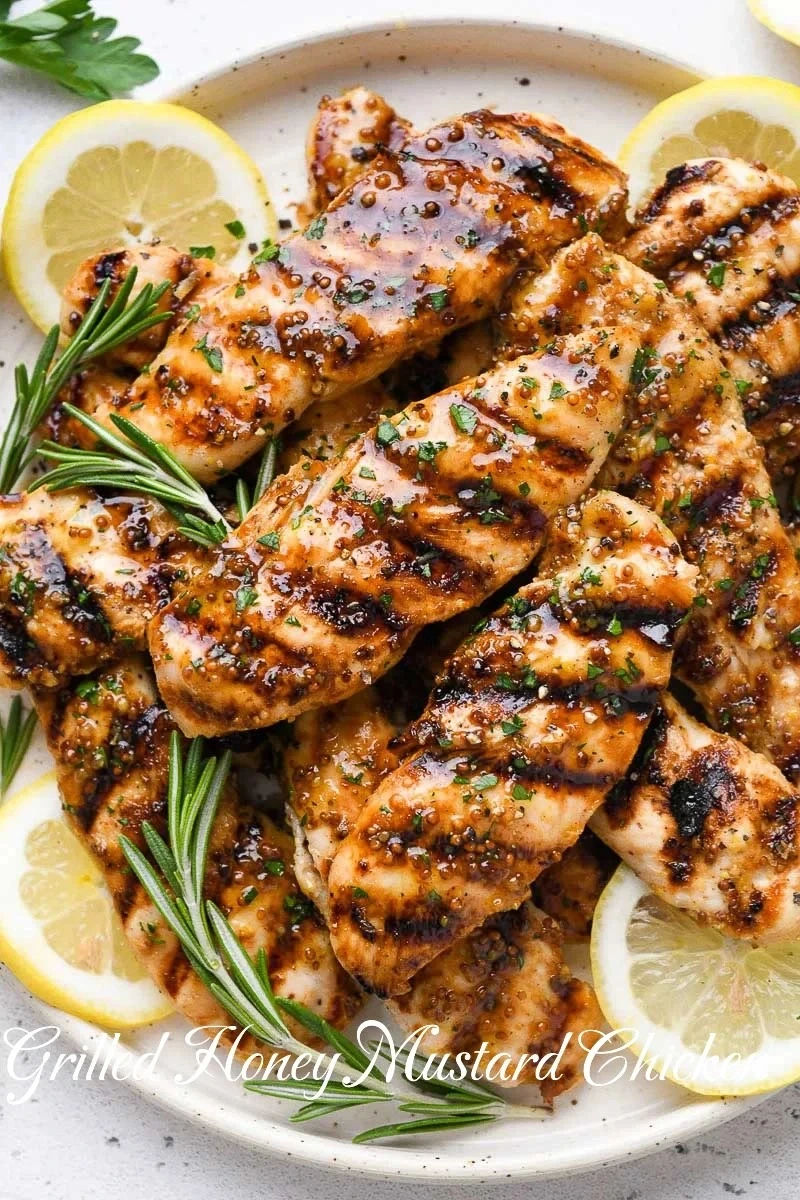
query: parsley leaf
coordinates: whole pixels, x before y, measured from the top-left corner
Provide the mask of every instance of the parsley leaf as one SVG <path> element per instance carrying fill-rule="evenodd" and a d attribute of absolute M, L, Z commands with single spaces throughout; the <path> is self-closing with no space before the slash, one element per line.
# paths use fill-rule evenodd
<path fill-rule="evenodd" d="M 112 37 L 117 27 L 116 19 L 95 16 L 90 0 L 52 0 L 50 4 L 12 20 L 7 20 L 10 5 L 6 3 L 0 5 L 0 57 L 19 66 L 40 72 L 66 88 L 92 101 L 102 101 L 124 93 L 155 78 L 159 72 L 157 64 L 149 57 L 136 52 L 141 42 L 133 37 Z"/>
<path fill-rule="evenodd" d="M 478 413 L 472 408 L 463 404 L 452 404 L 450 407 L 450 414 L 453 422 L 457 429 L 469 435 L 473 434 L 477 425 L 478 419 Z"/>
<path fill-rule="evenodd" d="M 223 359 L 222 352 L 216 347 L 209 347 L 207 341 L 207 334 L 205 334 L 201 340 L 193 346 L 193 350 L 202 354 L 209 367 L 216 373 L 222 373 L 223 369 Z"/>

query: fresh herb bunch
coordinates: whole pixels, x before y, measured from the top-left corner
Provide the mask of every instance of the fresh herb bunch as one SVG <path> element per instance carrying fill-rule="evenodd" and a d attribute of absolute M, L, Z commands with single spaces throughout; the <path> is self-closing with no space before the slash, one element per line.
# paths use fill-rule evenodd
<path fill-rule="evenodd" d="M 291 1121 L 304 1122 L 352 1107 L 390 1102 L 416 1119 L 367 1128 L 353 1139 L 361 1143 L 388 1137 L 459 1129 L 491 1122 L 511 1113 L 531 1115 L 539 1110 L 516 1108 L 474 1081 L 454 1083 L 422 1079 L 401 1090 L 359 1045 L 300 1003 L 276 995 L 271 987 L 266 956 L 262 948 L 254 961 L 245 950 L 220 908 L 202 896 L 210 836 L 232 761 L 228 751 L 220 759 L 205 756 L 202 739 L 193 739 L 184 757 L 180 735 L 173 732 L 170 747 L 166 842 L 147 821 L 141 828 L 155 866 L 131 840 L 122 835 L 119 841 L 129 864 L 180 943 L 198 977 L 238 1025 L 263 1042 L 294 1055 L 307 1054 L 309 1048 L 292 1035 L 283 1016 L 288 1015 L 340 1055 L 322 1096 L 317 1081 L 266 1079 L 249 1081 L 248 1090 L 301 1103 Z M 366 1078 L 357 1084 L 347 1082 L 348 1070 Z M 403 1068 L 409 1059 L 402 1054 L 397 1057 Z"/>
<path fill-rule="evenodd" d="M 104 101 L 154 79 L 160 71 L 153 59 L 137 52 L 140 42 L 134 37 L 112 37 L 117 25 L 116 19 L 95 16 L 90 0 L 55 0 L 34 11 L 14 19 L 8 19 L 13 0 L 0 0 L 0 58 L 46 75 L 68 89 L 92 101 Z"/>
<path fill-rule="evenodd" d="M 28 749 L 37 720 L 35 710 L 25 710 L 19 695 L 15 695 L 11 702 L 8 715 L 4 723 L 0 718 L 0 796 L 5 796 L 12 783 Z"/>
<path fill-rule="evenodd" d="M 64 411 L 87 427 L 110 452 L 64 447 L 50 441 L 41 443 L 38 451 L 45 459 L 61 464 L 32 482 L 30 491 L 42 487 L 51 492 L 84 486 L 95 488 L 120 488 L 159 498 L 179 522 L 178 531 L 200 544 L 212 546 L 222 542 L 231 528 L 202 487 L 177 460 L 169 449 L 151 438 L 126 418 L 112 413 L 110 420 L 123 436 L 118 436 L 72 405 L 64 403 Z"/>
<path fill-rule="evenodd" d="M 156 286 L 148 283 L 134 299 L 129 299 L 138 273 L 133 267 L 112 301 L 108 302 L 111 280 L 104 280 L 91 306 L 61 355 L 56 358 L 60 335 L 59 326 L 52 326 L 31 372 L 21 363 L 15 370 L 16 398 L 10 419 L 0 442 L 0 493 L 5 494 L 13 490 L 23 472 L 34 456 L 31 439 L 61 389 L 81 366 L 132 339 L 172 315 L 157 311 L 158 302 L 169 285 L 165 283 Z"/>

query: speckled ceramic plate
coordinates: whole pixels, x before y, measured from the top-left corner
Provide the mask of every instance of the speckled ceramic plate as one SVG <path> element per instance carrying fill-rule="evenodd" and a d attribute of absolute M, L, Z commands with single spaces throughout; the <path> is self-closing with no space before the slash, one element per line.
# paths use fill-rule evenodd
<path fill-rule="evenodd" d="M 605 151 L 615 153 L 627 132 L 657 100 L 698 80 L 690 67 L 650 56 L 630 46 L 518 22 L 468 20 L 367 28 L 318 37 L 265 52 L 191 85 L 178 99 L 220 123 L 246 147 L 263 169 L 277 206 L 290 218 L 304 190 L 304 139 L 318 96 L 361 82 L 380 91 L 418 126 L 478 106 L 548 112 Z M 51 1019 L 85 1048 L 107 1043 L 111 1056 L 120 1062 L 129 1049 L 142 1053 L 154 1048 L 166 1028 L 173 1034 L 153 1078 L 133 1083 L 145 1095 L 223 1134 L 271 1152 L 344 1172 L 448 1182 L 551 1176 L 587 1170 L 647 1153 L 686 1138 L 742 1112 L 752 1101 L 707 1101 L 664 1082 L 624 1081 L 605 1087 L 582 1087 L 561 1101 L 554 1116 L 544 1121 L 510 1120 L 480 1130 L 392 1145 L 356 1146 L 349 1139 L 364 1124 L 365 1112 L 311 1125 L 291 1126 L 288 1105 L 246 1093 L 239 1084 L 208 1074 L 189 1086 L 175 1081 L 193 1074 L 193 1051 L 181 1043 L 186 1027 L 180 1020 L 129 1035 L 116 1048 L 102 1030 L 53 1013 Z M 15 305 L 4 302 L 0 330 L 6 364 L 26 358 L 37 342 Z M 40 744 L 24 771 L 29 779 L 47 767 L 47 750 Z M 3 409 L 10 399 L 9 366 L 0 369 Z"/>

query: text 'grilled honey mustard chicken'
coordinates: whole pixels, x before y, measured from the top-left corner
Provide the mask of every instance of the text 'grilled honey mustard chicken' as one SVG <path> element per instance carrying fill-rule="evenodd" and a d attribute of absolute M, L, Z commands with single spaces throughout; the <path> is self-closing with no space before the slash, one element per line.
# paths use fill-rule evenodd
<path fill-rule="evenodd" d="M 329 876 L 331 934 L 337 957 L 355 977 L 379 993 L 393 995 L 407 991 L 413 974 L 493 914 L 522 904 L 535 877 L 574 843 L 610 788 L 624 776 L 671 669 L 673 638 L 692 601 L 695 570 L 684 562 L 671 535 L 649 510 L 607 492 L 587 501 L 580 519 L 565 517 L 564 548 L 555 575 L 528 584 L 480 627 L 446 665 L 424 713 L 405 736 L 403 762 L 376 789 L 334 857 Z"/>
<path fill-rule="evenodd" d="M 626 193 L 622 172 L 597 152 L 547 119 L 478 111 L 411 136 L 400 155 L 386 151 L 310 225 L 281 244 L 264 247 L 244 276 L 203 293 L 202 301 L 170 331 L 163 349 L 114 406 L 117 412 L 134 417 L 139 428 L 164 443 L 199 480 L 210 481 L 234 469 L 263 446 L 265 433 L 279 431 L 316 399 L 332 399 L 377 376 L 390 365 L 491 311 L 520 263 L 538 264 L 599 220 L 621 233 Z M 109 411 L 96 410 L 97 420 L 108 421 Z"/>
<path fill-rule="evenodd" d="M 197 978 L 174 937 L 126 863 L 119 842 L 121 833 L 141 844 L 141 823 L 149 820 L 164 834 L 169 738 L 174 725 L 158 696 L 146 661 L 133 656 L 57 692 L 37 695 L 36 706 L 55 762 L 63 804 L 72 826 L 100 864 L 130 944 L 152 977 L 193 1025 L 229 1025 L 229 1018 Z M 319 915 L 297 886 L 292 867 L 292 839 L 265 815 L 240 800 L 231 782 L 222 803 L 212 832 L 204 894 L 222 907 L 249 954 L 265 949 L 276 994 L 297 999 L 335 1025 L 344 1026 L 361 1005 L 356 989 L 336 961 Z"/>
<path fill-rule="evenodd" d="M 528 565 L 540 548 L 548 517 L 581 494 L 594 477 L 620 427 L 634 346 L 619 343 L 606 330 L 561 341 L 412 405 L 363 436 L 311 480 L 307 473 L 293 500 L 280 504 L 280 481 L 219 550 L 212 568 L 195 578 L 183 594 L 151 623 L 149 639 L 161 692 L 179 726 L 189 735 L 269 725 L 309 708 L 347 697 L 384 673 L 403 654 L 420 628 L 474 606 Z"/>
<path fill-rule="evenodd" d="M 639 207 L 635 231 L 619 246 L 624 255 L 665 281 L 672 292 L 689 302 L 695 315 L 719 344 L 742 401 L 749 426 L 766 451 L 768 469 L 775 475 L 800 457 L 800 190 L 791 179 L 741 160 L 709 159 L 691 161 L 669 172 L 664 183 Z"/>
<path fill-rule="evenodd" d="M 518 342 L 548 341 L 558 334 L 628 323 L 638 347 L 630 377 L 626 430 L 614 445 L 597 482 L 630 494 L 660 515 L 676 535 L 686 558 L 699 567 L 698 596 L 676 651 L 676 673 L 696 695 L 709 722 L 772 759 L 792 779 L 800 773 L 800 566 L 781 522 L 761 451 L 745 424 L 735 384 L 708 334 L 696 323 L 690 307 L 675 298 L 649 274 L 608 250 L 598 238 L 591 235 L 555 258 L 551 268 L 531 283 L 523 283 L 509 299 L 509 315 L 503 322 L 511 353 Z"/>

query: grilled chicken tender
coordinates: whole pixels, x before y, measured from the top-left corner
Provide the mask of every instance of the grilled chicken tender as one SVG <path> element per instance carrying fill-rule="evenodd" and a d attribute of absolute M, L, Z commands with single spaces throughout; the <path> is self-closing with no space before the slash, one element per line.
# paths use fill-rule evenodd
<path fill-rule="evenodd" d="M 398 766 L 398 756 L 389 746 L 398 731 L 398 724 L 389 712 L 378 687 L 368 687 L 336 706 L 310 710 L 294 722 L 283 756 L 283 768 L 288 788 L 287 816 L 295 834 L 295 867 L 301 888 L 327 917 L 329 908 L 326 885 L 331 863 L 341 840 L 347 835 L 368 798 L 383 777 Z"/>
<path fill-rule="evenodd" d="M 601 894 L 619 862 L 618 856 L 587 827 L 581 834 L 576 843 L 565 851 L 561 859 L 541 873 L 534 882 L 532 892 L 535 904 L 549 916 L 555 919 L 569 941 L 579 941 L 589 938 L 595 909 Z"/>
<path fill-rule="evenodd" d="M 657 896 L 728 935 L 762 944 L 796 939 L 800 934 L 800 795 L 775 766 L 731 737 L 714 732 L 691 716 L 667 694 L 640 748 L 639 757 L 627 779 L 612 794 L 591 822 L 594 829 L 632 868 Z"/>
<path fill-rule="evenodd" d="M 622 417 L 622 386 L 614 381 L 630 347 L 619 347 L 606 332 L 566 340 L 411 406 L 355 442 L 294 500 L 279 509 L 273 489 L 220 549 L 214 566 L 194 580 L 178 600 L 150 624 L 150 645 L 162 694 L 179 726 L 189 735 L 267 726 L 311 708 L 346 698 L 384 674 L 402 655 L 422 627 L 474 606 L 524 568 L 539 550 L 548 516 L 581 494 L 602 464 Z"/>
<path fill-rule="evenodd" d="M 66 337 L 73 335 L 106 280 L 111 280 L 110 296 L 112 300 L 131 269 L 136 267 L 138 274 L 131 296 L 137 296 L 148 283 L 156 286 L 165 281 L 171 284 L 159 301 L 158 310 L 166 313 L 176 311 L 197 280 L 198 267 L 191 256 L 156 242 L 151 244 L 113 250 L 91 256 L 80 265 L 65 288 L 61 311 L 61 328 Z M 166 342 L 172 323 L 167 319 L 106 354 L 103 361 L 112 367 L 140 371 L 154 359 Z"/>
<path fill-rule="evenodd" d="M 538 263 L 578 235 L 581 222 L 603 220 L 614 230 L 621 226 L 625 201 L 624 177 L 617 167 L 548 119 L 477 111 L 410 138 L 399 157 L 387 151 L 308 228 L 280 245 L 263 249 L 245 276 L 205 295 L 199 313 L 177 325 L 148 372 L 135 381 L 117 408 L 144 431 L 167 445 L 198 480 L 212 481 L 260 450 L 266 432 L 277 433 L 315 400 L 332 400 L 460 326 L 476 321 L 497 301 L 520 262 Z"/>
<path fill-rule="evenodd" d="M 556 924 L 528 902 L 518 909 L 498 914 L 429 963 L 416 975 L 410 992 L 389 1002 L 387 1006 L 401 1026 L 411 1032 L 432 1024 L 439 1027 L 438 1033 L 428 1032 L 419 1044 L 422 1054 L 468 1054 L 477 1072 L 497 1055 L 494 1071 L 504 1066 L 508 1074 L 490 1076 L 494 1082 L 506 1088 L 536 1082 L 548 1103 L 581 1081 L 583 1062 L 587 1051 L 600 1036 L 604 1021 L 592 987 L 572 975 L 562 958 L 563 937 Z M 567 1047 L 556 1063 L 556 1057 L 564 1041 Z"/>
<path fill-rule="evenodd" d="M 319 103 L 317 113 L 309 131 L 307 146 L 309 185 L 308 212 L 310 216 L 323 210 L 345 189 L 353 184 L 383 149 L 398 150 L 408 137 L 411 125 L 397 116 L 393 108 L 379 95 L 359 85 L 336 97 L 324 96 Z"/>
<path fill-rule="evenodd" d="M 56 688 L 71 676 L 87 673 L 111 659 L 144 647 L 147 621 L 208 557 L 201 547 L 178 534 L 175 521 L 157 501 L 144 497 L 123 495 L 106 498 L 84 489 L 52 494 L 43 490 L 0 497 L 0 684 L 5 687 Z"/>
<path fill-rule="evenodd" d="M 629 379 L 629 417 L 624 435 L 617 439 L 598 482 L 630 494 L 653 508 L 673 530 L 687 559 L 700 567 L 699 595 L 676 652 L 676 673 L 693 690 L 710 723 L 772 759 L 792 780 L 800 776 L 800 569 L 781 521 L 759 447 L 746 428 L 733 379 L 723 365 L 717 348 L 695 320 L 688 306 L 675 299 L 648 274 L 609 250 L 592 234 L 556 258 L 551 268 L 533 283 L 524 283 L 510 300 L 510 314 L 504 325 L 511 354 L 517 345 L 580 329 L 623 324 L 626 313 L 639 347 Z"/>
<path fill-rule="evenodd" d="M 37 695 L 35 704 L 56 763 L 61 798 L 71 825 L 100 863 L 130 944 L 154 980 L 192 1024 L 230 1024 L 230 1019 L 197 979 L 176 940 L 125 861 L 118 840 L 122 833 L 141 844 L 140 825 L 147 819 L 164 833 L 169 739 L 174 725 L 156 693 L 153 678 L 144 660 L 131 657 L 60 692 Z M 292 869 L 292 840 L 262 813 L 239 802 L 232 784 L 223 800 L 212 833 L 204 894 L 222 907 L 249 953 L 265 948 L 273 987 L 280 996 L 297 999 L 334 1024 L 344 1026 L 360 1005 L 357 992 L 332 955 L 327 933 L 313 907 L 299 890 Z"/>
<path fill-rule="evenodd" d="M 529 583 L 462 646 L 440 676 L 425 712 L 408 732 L 402 765 L 379 785 L 335 855 L 329 875 L 332 941 L 339 961 L 370 989 L 389 996 L 408 991 L 410 977 L 497 911 L 519 907 L 537 875 L 572 845 L 610 788 L 625 774 L 670 671 L 673 637 L 692 600 L 694 570 L 681 559 L 674 539 L 651 512 L 614 494 L 602 493 L 587 501 L 580 521 L 576 512 L 565 518 L 564 551 L 554 557 L 555 575 Z"/>
<path fill-rule="evenodd" d="M 693 160 L 668 172 L 666 180 L 638 210 L 636 231 L 620 246 L 625 256 L 664 279 L 673 293 L 689 300 L 698 319 L 718 342 L 736 382 L 752 432 L 765 447 L 768 467 L 774 475 L 800 457 L 800 190 L 791 179 L 738 159 Z"/>

